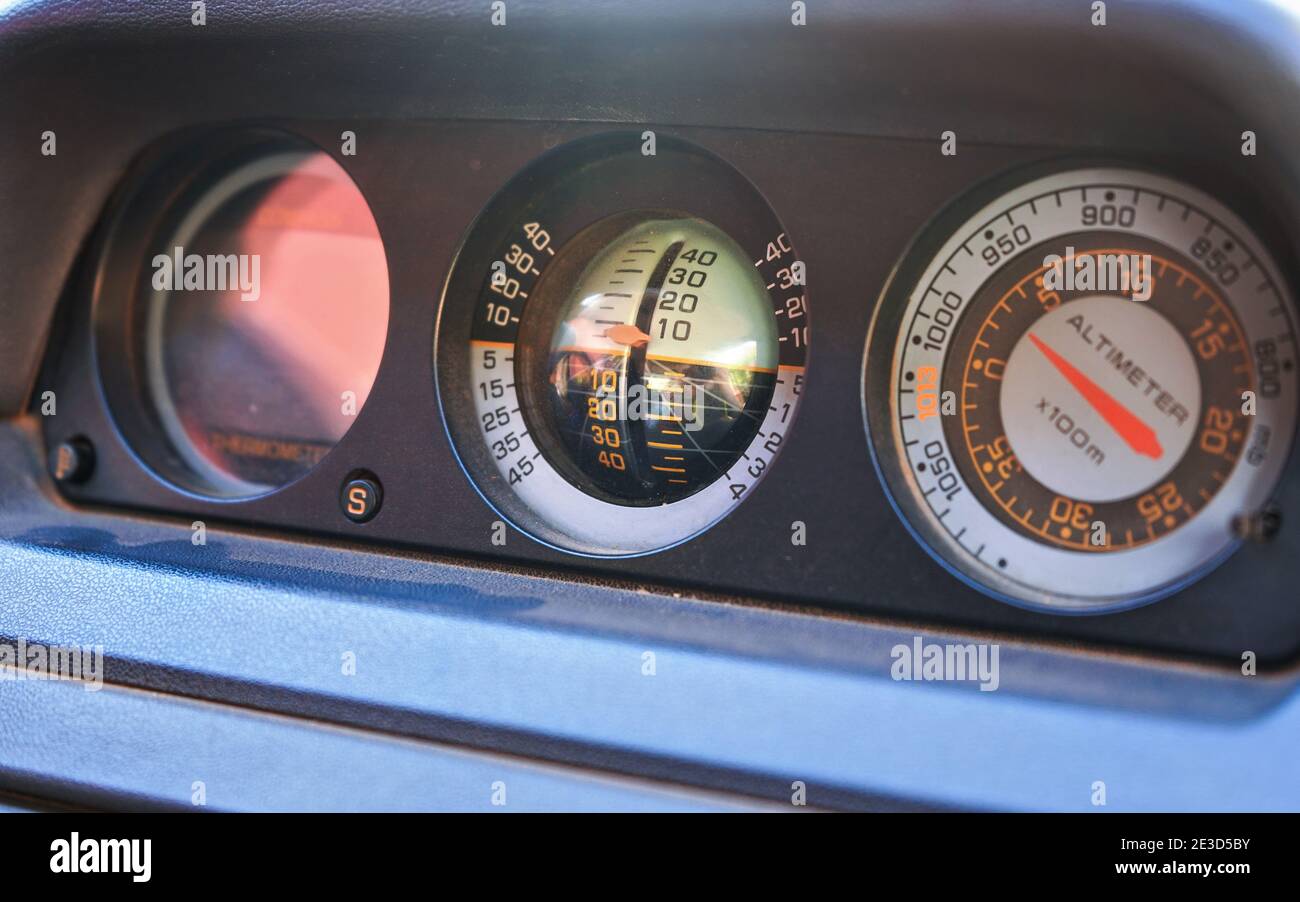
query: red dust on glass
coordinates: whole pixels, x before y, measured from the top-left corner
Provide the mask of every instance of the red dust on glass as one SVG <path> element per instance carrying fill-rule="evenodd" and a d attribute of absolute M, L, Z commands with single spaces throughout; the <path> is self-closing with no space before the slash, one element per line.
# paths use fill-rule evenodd
<path fill-rule="evenodd" d="M 235 173 L 214 189 L 213 211 L 185 236 L 184 254 L 238 256 L 261 281 L 251 292 L 245 284 L 214 290 L 169 292 L 158 306 L 158 334 L 150 355 L 155 398 L 176 449 L 210 490 L 226 496 L 250 496 L 284 485 L 311 469 L 342 438 L 369 395 L 382 355 L 388 324 L 388 271 L 380 235 L 367 203 L 343 169 L 325 153 L 281 155 L 250 175 Z"/>

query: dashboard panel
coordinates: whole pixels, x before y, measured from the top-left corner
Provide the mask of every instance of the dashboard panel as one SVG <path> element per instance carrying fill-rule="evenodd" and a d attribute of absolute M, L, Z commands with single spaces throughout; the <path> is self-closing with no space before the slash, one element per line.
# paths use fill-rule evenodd
<path fill-rule="evenodd" d="M 1095 760 L 1155 788 L 1136 807 L 1208 805 L 1174 783 L 1201 767 L 1232 781 L 1220 742 L 1290 731 L 1300 615 L 1296 608 L 1295 318 L 1300 174 L 1292 158 L 1295 15 L 1278 4 L 1137 3 L 1100 29 L 1070 5 L 818 4 L 805 26 L 730 4 L 634 9 L 582 3 L 529 5 L 498 28 L 478 8 L 310 7 L 305 18 L 236 3 L 227 18 L 159 41 L 165 12 L 110 18 L 93 3 L 48 19 L 40 4 L 5 13 L 0 73 L 15 129 L 0 138 L 0 191 L 19 216 L 1 220 L 2 560 L 14 588 L 0 608 L 0 636 L 110 635 L 109 668 L 124 710 L 148 709 L 140 689 L 748 797 L 784 798 L 789 773 L 806 764 L 827 807 L 1071 807 L 1061 776 Z M 1036 731 L 1021 759 L 1048 760 L 1042 782 L 971 784 L 954 761 L 894 760 L 867 735 L 887 710 L 906 719 L 919 742 L 949 719 L 987 729 L 991 749 L 1023 727 Z M 1004 647 L 1000 699 L 892 682 L 893 649 L 927 635 Z M 347 637 L 367 637 L 388 661 L 378 683 L 339 684 L 315 656 Z M 661 697 L 620 682 L 624 658 L 643 668 L 648 648 L 682 664 L 683 682 Z M 1224 802 L 1265 806 L 1286 761 L 1272 756 Z M 68 760 L 38 779 L 9 778 L 0 789 L 70 799 Z M 1175 764 L 1122 763 L 1152 713 L 1150 744 Z M 1115 728 L 1073 758 L 1064 740 L 1103 721 Z M 181 641 L 190 627 L 223 635 L 218 648 Z M 99 774 L 120 793 L 171 793 Z M 285 637 L 284 668 L 255 637 Z"/>
<path fill-rule="evenodd" d="M 152 510 L 207 522 L 224 520 L 593 572 L 736 595 L 1087 639 L 1162 652 L 1235 659 L 1246 645 L 1268 660 L 1285 660 L 1296 646 L 1299 615 L 1272 586 L 1281 571 L 1260 563 L 1284 555 L 1284 543 L 1255 543 L 1162 605 L 1103 618 L 1073 619 L 1018 611 L 967 587 L 932 561 L 902 525 L 873 463 L 861 409 L 889 397 L 888 350 L 864 354 L 873 315 L 903 308 L 885 288 L 896 268 L 923 265 L 930 220 L 993 185 L 1023 182 L 1044 167 L 1070 172 L 1087 163 L 1057 153 L 978 145 L 945 158 L 936 142 L 699 129 L 613 130 L 603 126 L 530 123 L 378 123 L 363 129 L 365 154 L 341 155 L 346 123 L 276 122 L 258 126 L 324 150 L 332 147 L 368 204 L 383 240 L 390 291 L 351 309 L 356 321 L 335 330 L 342 339 L 387 318 L 382 360 L 347 427 L 313 464 L 276 491 L 235 499 L 214 488 L 201 494 L 151 464 L 143 448 L 159 444 L 146 376 L 131 378 L 132 360 L 148 355 L 129 346 L 124 282 L 153 275 L 154 248 L 118 250 L 111 236 L 89 250 L 86 272 L 69 298 L 69 333 L 45 386 L 60 398 L 60 415 L 43 420 L 50 449 L 74 437 L 94 445 L 94 477 L 60 484 L 68 499 Z M 512 508 L 514 464 L 542 464 L 537 447 L 512 452 L 500 472 L 488 457 L 493 411 L 526 418 L 519 396 L 491 399 L 489 373 L 460 365 L 470 341 L 497 341 L 504 359 L 513 343 L 478 338 L 470 323 L 510 309 L 492 284 L 492 263 L 506 260 L 547 201 L 509 197 L 513 183 L 545 197 L 533 166 L 558 168 L 570 181 L 555 190 L 584 203 L 566 232 L 636 209 L 679 208 L 743 237 L 751 257 L 776 256 L 761 285 L 791 280 L 783 261 L 805 266 L 806 285 L 790 285 L 772 304 L 806 297 L 809 366 L 798 390 L 799 411 L 779 410 L 789 429 L 762 426 L 724 470 L 761 472 L 763 480 L 719 478 L 710 485 L 723 496 L 692 525 L 642 546 L 638 512 L 670 531 L 664 512 L 680 511 L 686 502 L 610 507 L 603 520 L 587 509 L 570 525 L 548 522 L 526 503 Z M 680 174 L 638 184 L 642 197 L 629 196 L 627 175 L 603 175 L 574 152 L 626 167 L 673 166 L 674 141 L 712 161 L 693 187 Z M 1231 187 L 1237 210 L 1261 211 L 1231 169 L 1147 156 L 1129 164 L 1178 175 L 1179 181 Z M 206 134 L 170 138 L 136 164 L 146 183 L 179 157 L 192 172 L 194 147 L 221 147 L 223 139 Z M 383 505 L 362 523 L 349 519 L 339 495 L 359 474 L 373 478 Z M 1292 427 L 1283 424 L 1256 505 L 1263 507 L 1286 459 Z M 713 166 L 740 183 L 755 209 L 744 213 L 718 189 Z M 411 183 L 445 183 L 451 171 L 458 190 L 440 195 L 437 216 Z M 1233 508 L 1213 533 L 1224 540 L 1191 566 L 1219 563 L 1231 538 Z M 641 154 L 644 132 L 654 133 L 666 160 Z M 139 204 L 130 180 L 118 207 L 129 217 Z M 1281 233 L 1265 231 L 1278 258 L 1291 268 Z M 763 449 L 772 432 L 780 444 L 768 477 Z M 863 196 L 889 217 L 864 217 Z M 341 382 L 325 398 L 346 404 Z M 1250 602 L 1224 607 L 1224 591 Z M 1138 474 L 1143 492 L 1162 483 Z M 627 386 L 620 381 L 610 396 L 627 398 Z M 585 255 L 567 281 L 579 283 Z M 580 541 L 564 530 L 590 528 Z M 575 487 L 548 467 L 560 487 Z M 258 305 L 231 298 L 235 310 Z M 403 180 L 390 178 L 404 159 Z"/>

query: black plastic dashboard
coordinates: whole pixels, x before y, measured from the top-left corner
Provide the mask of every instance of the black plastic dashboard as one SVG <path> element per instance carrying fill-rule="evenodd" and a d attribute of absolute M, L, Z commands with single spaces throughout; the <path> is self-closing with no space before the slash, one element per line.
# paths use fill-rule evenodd
<path fill-rule="evenodd" d="M 100 243 L 88 249 L 82 275 L 67 295 L 58 355 L 35 392 L 54 391 L 60 401 L 58 417 L 43 417 L 47 448 L 79 435 L 93 444 L 96 460 L 94 478 L 64 488 L 68 500 L 147 509 L 212 523 L 228 521 L 587 572 L 739 596 L 843 609 L 1233 660 L 1248 648 L 1270 663 L 1288 660 L 1300 638 L 1300 616 L 1286 594 L 1289 529 L 1270 545 L 1246 549 L 1206 579 L 1156 607 L 1098 618 L 1075 619 L 1019 612 L 963 586 L 929 560 L 900 525 L 870 461 L 860 412 L 862 347 L 880 288 L 928 218 L 966 190 L 1025 165 L 1060 159 L 1058 152 L 975 146 L 947 159 L 932 142 L 647 126 L 666 140 L 676 135 L 716 154 L 748 176 L 782 216 L 808 270 L 808 303 L 815 336 L 803 399 L 774 472 L 735 511 L 692 541 L 648 557 L 609 562 L 551 550 L 512 529 L 504 539 L 494 526 L 500 516 L 479 497 L 452 452 L 430 371 L 443 283 L 467 228 L 504 182 L 549 148 L 592 134 L 639 147 L 640 134 L 597 125 L 448 122 L 429 124 L 321 122 L 269 123 L 325 148 L 350 127 L 364 140 L 364 153 L 342 158 L 374 212 L 387 252 L 392 299 L 384 354 L 371 395 L 338 445 L 318 466 L 279 492 L 248 500 L 206 499 L 172 487 L 141 462 L 115 425 L 111 397 L 98 389 L 110 351 L 102 337 L 97 351 L 91 310 Z M 339 487 L 358 470 L 376 474 L 385 496 L 375 519 L 352 524 L 338 507 Z M 1271 219 L 1233 171 L 1165 159 L 1164 167 L 1225 190 L 1260 223 Z M 804 544 L 791 542 L 796 523 L 803 523 Z M 1294 476 L 1283 483 L 1283 495 L 1296 490 Z M 144 159 L 145 171 L 156 165 L 156 153 Z M 129 381 L 108 369 L 109 381 Z M 191 145 L 212 139 L 181 137 Z"/>
<path fill-rule="evenodd" d="M 179 12 L 32 4 L 0 18 L 6 134 L 0 137 L 3 281 L 0 390 L 5 445 L 0 529 L 8 578 L 0 636 L 104 643 L 114 690 L 163 736 L 181 697 L 363 730 L 539 759 L 715 791 L 780 799 L 805 767 L 824 804 L 1071 808 L 1087 804 L 1082 773 L 1110 768 L 1137 808 L 1210 805 L 1177 779 L 1199 769 L 1238 786 L 1227 807 L 1295 807 L 1294 769 L 1271 755 L 1249 777 L 1233 773 L 1222 750 L 1250 733 L 1292 736 L 1300 613 L 1294 603 L 1299 474 L 1292 454 L 1273 494 L 1284 525 L 1267 543 L 1248 542 L 1201 579 L 1152 605 L 1082 618 L 1023 610 L 976 591 L 931 558 L 900 520 L 873 462 L 862 410 L 886 391 L 862 375 L 872 317 L 940 214 L 1021 173 L 1118 166 L 1158 172 L 1211 194 L 1249 225 L 1288 283 L 1295 284 L 1300 175 L 1293 158 L 1297 23 L 1278 6 L 1195 4 L 1117 6 L 1103 28 L 1069 4 L 816 4 L 800 27 L 781 3 L 760 14 L 735 6 L 511 5 L 504 27 L 478 7 L 320 6 L 294 11 L 235 6 L 196 28 Z M 491 257 L 469 253 L 496 197 L 536 160 L 594 141 L 637 154 L 649 133 L 723 160 L 769 205 L 807 270 L 808 360 L 797 413 L 770 468 L 732 511 L 673 548 L 617 559 L 576 554 L 533 540 L 479 492 L 447 428 L 447 379 L 435 380 L 459 283 L 486 284 Z M 140 183 L 236 135 L 266 131 L 309 143 L 344 168 L 372 211 L 388 264 L 387 330 L 373 385 L 353 424 L 313 469 L 280 490 L 246 500 L 206 497 L 160 477 L 123 427 L 125 389 L 104 387 L 115 337 L 105 325 L 105 256 Z M 975 637 L 1004 646 L 1000 697 L 890 682 L 891 648 L 914 635 Z M 102 772 L 84 778 L 101 796 L 68 789 L 82 764 L 6 749 L 10 790 L 114 804 L 120 794 L 174 805 L 177 789 Z M 983 737 L 990 777 L 968 781 L 953 761 L 888 753 L 867 736 L 883 716 L 910 724 L 914 754 L 952 722 Z M 42 460 L 74 436 L 95 448 L 91 478 L 54 488 Z M 358 524 L 340 511 L 340 486 L 362 472 L 383 484 L 380 513 Z M 359 642 L 384 662 L 380 678 L 340 683 L 326 663 Z M 622 682 L 650 648 L 681 665 L 663 693 Z M 379 795 L 375 806 L 474 806 L 468 799 Z M 1056 763 L 1019 786 L 1014 761 L 1046 756 Z M 1121 750 L 1145 734 L 1150 752 L 1126 763 Z M 594 795 L 594 807 L 641 804 L 628 797 Z M 1243 651 L 1259 657 L 1259 676 L 1241 676 Z M 58 155 L 40 154 L 44 131 L 57 133 Z M 286 791 L 267 807 L 300 807 L 303 798 Z M 366 804 L 345 788 L 325 806 Z M 40 416 L 45 391 L 58 397 L 57 416 Z M 1258 154 L 1242 155 L 1245 130 L 1258 135 Z M 150 713 L 140 690 L 167 692 Z M 260 805 L 247 794 L 229 797 L 232 808 Z M 194 521 L 206 526 L 206 544 L 191 542 Z M 1077 750 L 1065 737 L 1097 729 Z M 1156 752 L 1182 757 L 1163 773 Z"/>

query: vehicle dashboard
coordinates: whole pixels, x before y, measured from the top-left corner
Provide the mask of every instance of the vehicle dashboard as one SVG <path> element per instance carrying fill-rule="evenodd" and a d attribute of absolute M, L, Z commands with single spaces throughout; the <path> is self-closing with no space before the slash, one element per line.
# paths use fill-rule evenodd
<path fill-rule="evenodd" d="M 493 773 L 511 773 L 526 808 L 775 808 L 800 780 L 815 807 L 1087 810 L 1096 778 L 1120 809 L 1294 808 L 1298 787 L 1286 751 L 1297 730 L 1296 507 L 1294 325 L 1300 173 L 1293 158 L 1299 19 L 1283 4 L 1115 3 L 1104 26 L 1075 4 L 809 3 L 798 25 L 789 4 L 509 4 L 499 25 L 489 4 L 209 8 L 206 25 L 144 5 L 21 5 L 0 16 L 0 68 L 8 120 L 0 165 L 0 417 L 0 637 L 105 648 L 105 692 L 14 682 L 0 746 L 0 789 L 87 805 L 184 807 L 197 769 L 228 808 L 484 808 Z M 937 643 L 997 649 L 994 678 L 937 685 L 898 676 L 899 650 Z M 235 262 L 218 309 L 167 307 L 186 286 L 186 243 L 205 261 L 257 250 L 259 285 Z M 92 765 L 39 723 L 53 708 L 147 767 Z M 1052 285 L 1048 256 L 1123 257 L 1123 286 Z M 258 323 L 266 299 L 293 296 L 291 316 Z M 654 393 L 642 417 L 626 411 L 632 386 Z M 1095 334 L 1105 343 L 1087 359 L 1066 342 Z"/>

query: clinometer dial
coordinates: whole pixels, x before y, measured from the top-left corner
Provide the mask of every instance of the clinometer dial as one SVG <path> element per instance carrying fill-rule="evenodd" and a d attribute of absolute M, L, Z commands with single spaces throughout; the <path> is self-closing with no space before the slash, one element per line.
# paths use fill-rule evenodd
<path fill-rule="evenodd" d="M 707 487 L 737 463 L 767 416 L 776 385 L 780 340 L 769 294 L 752 261 L 723 231 L 701 220 L 665 212 L 615 217 L 591 227 L 598 234 L 574 239 L 585 265 L 575 283 L 560 277 L 540 284 L 534 300 L 544 312 L 529 316 L 520 345 L 518 370 L 523 374 L 524 415 L 545 456 L 571 483 L 595 497 L 623 505 L 657 505 L 681 500 Z M 588 261 L 586 247 L 594 243 L 602 247 Z M 565 294 L 552 300 L 551 290 Z"/>
<path fill-rule="evenodd" d="M 951 215 L 918 244 L 938 251 L 908 263 L 888 288 L 869 339 L 865 392 L 873 451 L 892 496 L 917 535 L 951 569 L 995 595 L 1030 606 L 1079 612 L 1114 609 L 1161 597 L 1220 561 L 1237 545 L 1239 527 L 1266 503 L 1286 459 L 1296 415 L 1295 353 L 1291 303 L 1279 271 L 1258 238 L 1232 213 L 1197 189 L 1148 172 L 1125 169 L 1084 169 L 1045 176 L 1013 188 L 967 216 Z"/>
<path fill-rule="evenodd" d="M 437 337 L 438 388 L 457 454 L 485 498 L 516 525 L 545 543 L 587 555 L 624 556 L 664 549 L 694 536 L 730 512 L 771 469 L 790 427 L 802 389 L 808 338 L 808 308 L 802 266 L 781 225 L 754 188 L 721 160 L 682 142 L 660 140 L 656 154 L 646 155 L 635 135 L 618 135 L 577 142 L 546 155 L 507 186 L 475 225 L 447 286 Z"/>

